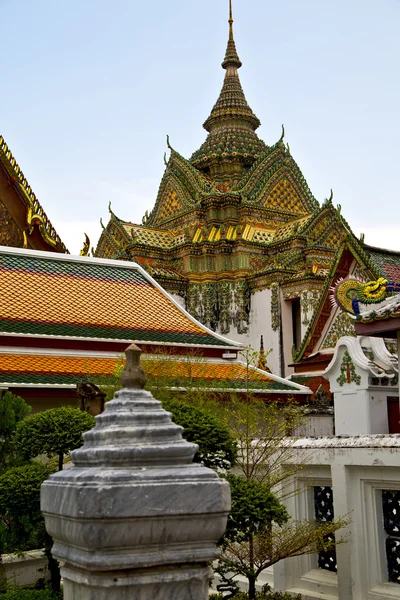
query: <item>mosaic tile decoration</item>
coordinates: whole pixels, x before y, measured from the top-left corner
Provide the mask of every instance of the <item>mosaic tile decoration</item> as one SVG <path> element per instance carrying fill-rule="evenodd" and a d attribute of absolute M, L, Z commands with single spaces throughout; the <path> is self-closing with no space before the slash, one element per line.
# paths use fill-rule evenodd
<path fill-rule="evenodd" d="M 381 275 L 391 280 L 396 281 L 400 281 L 400 252 L 380 252 L 377 250 L 367 248 L 371 259 L 373 263 L 378 269 Z"/>

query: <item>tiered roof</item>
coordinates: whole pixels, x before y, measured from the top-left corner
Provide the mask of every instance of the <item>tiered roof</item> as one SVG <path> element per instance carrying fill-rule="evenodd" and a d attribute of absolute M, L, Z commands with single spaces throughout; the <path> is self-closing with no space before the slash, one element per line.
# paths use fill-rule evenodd
<path fill-rule="evenodd" d="M 73 257 L 5 248 L 0 249 L 0 289 L 4 291 L 0 296 L 0 333 L 75 337 L 132 342 L 153 342 L 191 346 L 240 347 L 240 345 L 215 334 L 197 322 L 185 311 L 137 264 L 83 257 Z"/>
<path fill-rule="evenodd" d="M 132 342 L 139 344 L 147 354 L 146 367 L 149 376 L 169 381 L 169 386 L 184 387 L 194 382 L 203 381 L 216 388 L 244 390 L 249 382 L 250 388 L 263 393 L 291 393 L 307 395 L 310 390 L 281 378 L 250 367 L 237 360 L 241 345 L 213 332 L 198 322 L 183 309 L 138 265 L 133 263 L 0 247 L 0 375 L 0 386 L 18 388 L 31 387 L 50 388 L 59 387 L 74 388 L 78 382 L 113 374 L 122 356 L 122 351 Z"/>

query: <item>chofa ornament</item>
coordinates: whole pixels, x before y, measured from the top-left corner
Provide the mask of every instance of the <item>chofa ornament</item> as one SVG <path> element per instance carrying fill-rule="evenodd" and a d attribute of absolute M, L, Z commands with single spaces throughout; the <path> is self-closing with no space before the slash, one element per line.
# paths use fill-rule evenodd
<path fill-rule="evenodd" d="M 371 281 L 364 283 L 354 278 L 348 278 L 339 280 L 331 289 L 332 293 L 331 298 L 332 304 L 338 306 L 344 311 L 356 318 L 363 312 L 361 305 L 379 304 L 389 298 L 394 293 L 400 293 L 400 283 L 389 281 L 381 276 L 375 281 Z"/>

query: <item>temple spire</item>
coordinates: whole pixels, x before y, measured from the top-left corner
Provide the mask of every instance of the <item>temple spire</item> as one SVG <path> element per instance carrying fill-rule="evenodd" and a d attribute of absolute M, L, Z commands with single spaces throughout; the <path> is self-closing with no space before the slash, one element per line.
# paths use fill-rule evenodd
<path fill-rule="evenodd" d="M 236 165 L 229 169 L 231 173 L 235 173 L 238 177 L 243 169 L 249 167 L 267 147 L 263 141 L 259 139 L 255 132 L 260 125 L 259 119 L 253 112 L 247 102 L 239 78 L 238 70 L 242 65 L 237 52 L 233 31 L 233 23 L 232 0 L 229 0 L 229 36 L 224 60 L 222 66 L 226 72 L 222 88 L 218 98 L 203 126 L 209 134 L 201 148 L 192 155 L 191 162 L 195 167 L 208 170 L 212 177 L 224 176 L 222 164 L 229 163 Z"/>
<path fill-rule="evenodd" d="M 230 65 L 237 69 L 241 67 L 242 64 L 238 56 L 234 39 L 233 32 L 233 23 L 232 0 L 229 0 L 229 21 L 228 19 L 229 27 L 229 35 L 227 48 L 225 58 L 222 64 L 223 68 L 227 70 Z"/>
<path fill-rule="evenodd" d="M 232 39 L 233 41 L 233 27 L 232 4 L 232 0 L 229 0 L 229 39 Z"/>

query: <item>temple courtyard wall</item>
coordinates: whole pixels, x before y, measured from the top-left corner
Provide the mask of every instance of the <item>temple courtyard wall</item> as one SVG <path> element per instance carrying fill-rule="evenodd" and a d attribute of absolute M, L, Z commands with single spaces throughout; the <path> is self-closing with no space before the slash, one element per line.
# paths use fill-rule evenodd
<path fill-rule="evenodd" d="M 292 479 L 291 488 L 294 493 L 286 504 L 294 519 L 315 518 L 328 521 L 334 517 L 346 517 L 349 525 L 337 533 L 337 539 L 343 539 L 334 553 L 323 553 L 289 559 L 277 564 L 274 569 L 275 590 L 301 593 L 305 600 L 317 598 L 327 600 L 382 600 L 400 598 L 400 435 L 347 436 L 313 439 L 300 439 L 294 443 L 296 451 L 293 461 L 302 465 L 306 456 L 306 467 L 298 472 Z"/>

